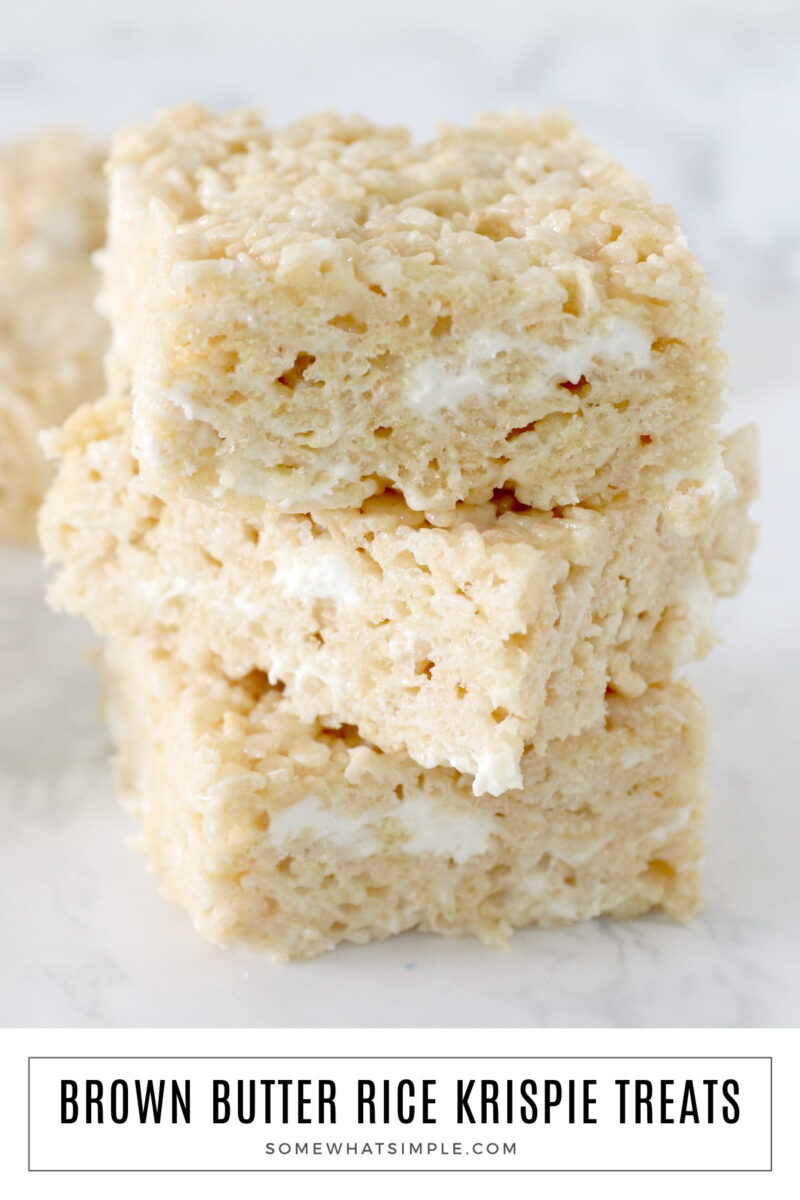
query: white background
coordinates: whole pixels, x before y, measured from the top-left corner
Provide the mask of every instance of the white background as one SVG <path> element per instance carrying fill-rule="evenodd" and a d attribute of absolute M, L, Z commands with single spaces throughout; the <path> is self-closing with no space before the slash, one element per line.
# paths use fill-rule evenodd
<path fill-rule="evenodd" d="M 737 394 L 729 423 L 756 418 L 762 430 L 764 477 L 761 545 L 746 594 L 719 607 L 725 644 L 692 674 L 710 703 L 714 723 L 706 913 L 686 930 L 652 919 L 519 934 L 507 955 L 471 943 L 411 935 L 368 948 L 345 948 L 314 963 L 280 969 L 246 952 L 222 952 L 198 939 L 181 913 L 162 900 L 124 839 L 130 827 L 113 800 L 91 666 L 80 655 L 92 641 L 79 622 L 45 612 L 36 554 L 0 552 L 0 998 L 0 1021 L 10 1025 L 489 1026 L 794 1026 L 800 1001 L 797 762 L 800 665 L 798 638 L 798 333 L 800 329 L 800 179 L 796 134 L 800 100 L 800 23 L 797 3 L 530 3 L 308 3 L 279 6 L 234 0 L 181 3 L 123 0 L 105 6 L 82 1 L 5 5 L 0 40 L 0 136 L 46 121 L 78 121 L 104 131 L 155 106 L 194 97 L 216 104 L 263 102 L 278 121 L 327 104 L 409 122 L 424 133 L 438 116 L 461 119 L 484 107 L 569 105 L 590 132 L 653 181 L 659 195 L 676 203 L 695 247 L 727 298 Z"/>
<path fill-rule="evenodd" d="M 424 1200 L 453 1193 L 466 1200 L 499 1193 L 504 1200 L 548 1194 L 563 1200 L 607 1200 L 674 1200 L 676 1195 L 696 1200 L 723 1195 L 729 1200 L 794 1200 L 800 1175 L 800 1145 L 796 1131 L 797 1081 L 800 1070 L 800 1035 L 795 1031 L 572 1031 L 452 1030 L 443 1030 L 167 1031 L 32 1031 L 0 1032 L 0 1052 L 5 1066 L 0 1097 L 0 1123 L 4 1140 L 3 1178 L 13 1199 L 106 1200 L 140 1200 L 143 1194 L 158 1200 L 188 1194 L 195 1200 L 261 1197 L 319 1197 L 392 1200 L 412 1194 Z M 118 1054 L 325 1055 L 333 1052 L 344 1055 L 593 1055 L 773 1055 L 774 1141 L 773 1172 L 752 1174 L 720 1173 L 693 1174 L 619 1173 L 580 1175 L 565 1173 L 454 1175 L 406 1174 L 306 1176 L 287 1174 L 269 1178 L 261 1174 L 184 1175 L 26 1174 L 27 1054 Z M 581 1167 L 580 1151 L 575 1146 L 573 1166 Z"/>
<path fill-rule="evenodd" d="M 718 1169 L 766 1172 L 772 1167 L 771 1063 L 768 1058 L 491 1057 L 343 1056 L 253 1058 L 184 1057 L 122 1058 L 33 1057 L 30 1066 L 30 1165 L 33 1170 L 165 1170 L 392 1171 L 401 1170 L 474 1171 L 571 1170 L 579 1161 L 583 1170 L 697 1171 Z M 165 1097 L 158 1124 L 152 1102 L 143 1121 L 138 1118 L 136 1085 L 146 1090 L 148 1083 Z M 481 1107 L 482 1082 L 498 1085 L 497 1109 Z M 304 1122 L 297 1120 L 297 1080 L 306 1080 Z M 535 1083 L 535 1109 L 521 1103 L 521 1082 Z M 335 1102 L 318 1109 L 318 1082 L 326 1081 Z M 190 1118 L 172 1105 L 173 1081 L 181 1091 Z M 363 1081 L 371 1085 L 372 1106 L 358 1103 Z M 66 1092 L 68 1123 L 61 1118 L 63 1080 L 74 1086 Z M 243 1121 L 238 1120 L 239 1080 L 245 1083 Z M 425 1156 L 401 1151 L 411 1143 L 428 1147 Z M 366 1146 L 374 1152 L 342 1155 L 341 1148 Z M 227 1083 L 227 1110 L 219 1101 L 219 1081 Z M 636 1096 L 651 1095 L 652 1108 L 637 1106 Z M 295 1145 L 319 1147 L 319 1152 L 291 1153 Z M 467 1101 L 459 1124 L 458 1086 Z M 267 1119 L 264 1082 L 270 1084 L 271 1106 Z M 86 1108 L 87 1080 L 96 1103 Z M 395 1143 L 397 1154 L 386 1153 L 386 1143 Z M 661 1110 L 661 1091 L 671 1102 Z M 682 1121 L 684 1095 L 690 1107 Z M 533 1121 L 520 1120 L 521 1107 Z M 508 1109 L 508 1083 L 514 1099 Z"/>

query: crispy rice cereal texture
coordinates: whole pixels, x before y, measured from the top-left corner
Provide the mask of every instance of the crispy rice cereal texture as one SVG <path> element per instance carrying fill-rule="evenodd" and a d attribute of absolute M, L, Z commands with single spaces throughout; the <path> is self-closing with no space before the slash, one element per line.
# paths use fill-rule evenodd
<path fill-rule="evenodd" d="M 325 114 L 274 132 L 252 110 L 216 115 L 189 104 L 117 136 L 111 153 L 109 234 L 101 304 L 112 325 L 104 399 L 85 404 L 42 442 L 59 467 L 38 521 L 46 557 L 58 566 L 48 593 L 53 606 L 84 615 L 107 640 L 106 673 L 121 792 L 140 821 L 142 847 L 166 890 L 214 942 L 248 944 L 283 959 L 313 957 L 343 942 L 366 942 L 416 928 L 504 943 L 515 928 L 658 911 L 686 921 L 700 906 L 706 719 L 702 703 L 673 676 L 713 644 L 713 603 L 742 586 L 755 537 L 747 511 L 757 487 L 754 430 L 720 437 L 724 371 L 717 306 L 670 209 L 655 203 L 644 185 L 582 136 L 564 115 L 486 117 L 417 145 L 406 130 Z M 69 251 L 40 251 L 48 271 L 80 272 L 87 304 L 68 314 L 47 275 L 47 321 L 31 302 L 28 382 L 40 368 L 47 396 L 54 363 L 88 360 L 102 340 L 89 320 L 91 222 Z M 20 246 L 51 246 L 47 182 L 18 192 L 0 173 L 0 218 Z M 24 311 L 33 288 L 8 270 L 9 311 Z M 38 428 L 45 402 L 20 407 Z M 82 341 L 66 323 L 84 321 Z"/>
<path fill-rule="evenodd" d="M 281 958 L 311 957 L 344 941 L 365 942 L 415 928 L 450 934 L 473 933 L 488 943 L 504 943 L 514 928 L 533 923 L 549 927 L 604 913 L 625 919 L 656 907 L 677 920 L 689 919 L 698 907 L 706 724 L 702 703 L 681 684 L 651 688 L 635 699 L 613 698 L 605 724 L 550 746 L 546 757 L 525 754 L 523 791 L 499 799 L 473 798 L 469 781 L 450 769 L 421 770 L 403 754 L 381 754 L 349 729 L 336 731 L 300 722 L 259 672 L 234 682 L 217 671 L 193 673 L 145 643 L 118 641 L 109 644 L 108 660 L 122 789 L 141 821 L 143 846 L 167 893 L 186 909 L 201 932 L 220 944 L 248 943 Z"/>
<path fill-rule="evenodd" d="M 50 475 L 36 441 L 40 430 L 61 421 L 81 403 L 100 394 L 103 384 L 102 363 L 108 328 L 94 308 L 99 276 L 90 263 L 90 254 L 103 243 L 106 208 L 106 187 L 102 175 L 102 151 L 78 134 L 51 131 L 0 150 L 0 537 L 31 541 L 35 531 L 35 514 Z"/>
<path fill-rule="evenodd" d="M 62 565 L 49 593 L 52 605 L 87 616 L 99 633 L 155 636 L 196 668 L 216 656 L 234 677 L 258 667 L 287 685 L 286 701 L 305 722 L 323 716 L 357 725 L 362 735 L 388 751 L 404 749 L 422 766 L 448 765 L 475 776 L 475 794 L 522 787 L 520 760 L 526 742 L 542 753 L 551 739 L 568 736 L 604 718 L 607 688 L 631 697 L 707 652 L 713 642 L 713 600 L 739 590 L 754 537 L 746 512 L 754 490 L 754 442 L 750 428 L 735 434 L 726 452 L 734 479 L 703 534 L 680 535 L 656 504 L 622 498 L 601 510 L 565 508 L 556 514 L 526 510 L 507 499 L 442 515 L 434 525 L 393 496 L 372 499 L 362 510 L 266 515 L 253 522 L 188 499 L 161 502 L 144 487 L 129 448 L 129 407 L 112 400 L 80 410 L 50 444 L 64 455 L 60 471 L 43 509 L 41 530 L 46 556 Z"/>
<path fill-rule="evenodd" d="M 111 160 L 111 218 L 105 304 L 113 325 L 115 378 L 133 381 L 135 452 L 154 491 L 191 494 L 257 512 L 265 501 L 289 511 L 355 506 L 391 485 L 413 510 L 452 510 L 458 502 L 483 503 L 498 488 L 539 509 L 636 493 L 655 500 L 678 488 L 691 495 L 719 474 L 719 447 L 714 426 L 720 412 L 724 365 L 717 341 L 719 316 L 704 274 L 687 246 L 672 209 L 654 202 L 647 187 L 584 137 L 564 115 L 484 117 L 468 128 L 443 126 L 434 142 L 416 145 L 407 130 L 324 114 L 274 132 L 252 111 L 216 115 L 187 105 L 116 137 Z"/>

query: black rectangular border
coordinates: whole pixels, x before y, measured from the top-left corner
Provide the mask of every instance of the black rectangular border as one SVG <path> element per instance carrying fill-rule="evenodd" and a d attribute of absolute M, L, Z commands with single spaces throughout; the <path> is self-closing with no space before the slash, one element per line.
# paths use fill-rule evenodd
<path fill-rule="evenodd" d="M 27 1055 L 28 1088 L 27 1155 L 27 1173 L 85 1174 L 92 1173 L 115 1174 L 302 1174 L 398 1174 L 421 1173 L 436 1175 L 445 1174 L 598 1174 L 764 1174 L 773 1172 L 773 1055 L 528 1055 L 524 1056 L 494 1055 L 256 1055 Z M 32 1168 L 30 1163 L 31 1143 L 31 1062 L 36 1061 L 241 1061 L 245 1062 L 300 1061 L 500 1061 L 518 1062 L 575 1061 L 606 1061 L 611 1059 L 625 1061 L 769 1061 L 770 1163 L 768 1168 L 510 1168 L 439 1168 L 421 1167 L 399 1168 L 187 1168 Z"/>

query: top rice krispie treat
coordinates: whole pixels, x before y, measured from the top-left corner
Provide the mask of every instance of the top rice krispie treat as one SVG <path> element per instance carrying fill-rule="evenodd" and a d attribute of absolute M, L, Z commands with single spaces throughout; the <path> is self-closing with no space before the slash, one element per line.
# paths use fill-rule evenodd
<path fill-rule="evenodd" d="M 82 134 L 52 129 L 0 149 L 0 537 L 33 541 L 37 508 L 51 474 L 36 442 L 41 429 L 62 422 L 78 405 L 97 396 L 102 386 L 108 326 L 94 308 L 99 277 L 91 262 L 91 253 L 104 243 L 107 187 L 102 172 L 104 150 Z"/>
<path fill-rule="evenodd" d="M 413 509 L 441 510 L 486 501 L 500 487 L 539 509 L 642 491 L 654 499 L 682 493 L 678 511 L 692 519 L 692 503 L 725 485 L 714 424 L 720 412 L 724 362 L 717 343 L 718 312 L 702 270 L 687 246 L 672 209 L 654 203 L 647 187 L 587 140 L 564 115 L 484 117 L 468 128 L 444 126 L 434 141 L 417 145 L 406 130 L 325 114 L 275 132 L 249 110 L 217 115 L 186 105 L 116 137 L 111 160 L 111 211 L 105 301 L 113 326 L 112 370 L 131 380 L 134 396 L 134 448 L 149 485 L 253 509 L 268 504 L 290 511 L 359 505 L 371 494 L 392 486 Z"/>

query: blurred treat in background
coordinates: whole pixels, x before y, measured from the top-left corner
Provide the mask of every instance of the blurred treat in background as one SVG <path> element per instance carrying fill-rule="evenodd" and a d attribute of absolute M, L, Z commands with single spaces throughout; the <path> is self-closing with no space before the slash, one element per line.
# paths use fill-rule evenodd
<path fill-rule="evenodd" d="M 39 431 L 64 420 L 80 403 L 95 398 L 102 386 L 102 361 L 107 339 L 106 323 L 93 307 L 99 279 L 90 255 L 104 242 L 106 187 L 102 172 L 104 149 L 82 134 L 53 128 L 0 148 L 0 538 L 33 541 L 37 508 L 50 474 L 37 442 Z"/>

